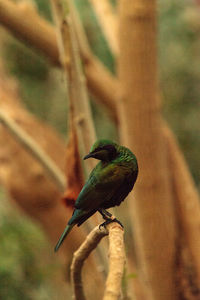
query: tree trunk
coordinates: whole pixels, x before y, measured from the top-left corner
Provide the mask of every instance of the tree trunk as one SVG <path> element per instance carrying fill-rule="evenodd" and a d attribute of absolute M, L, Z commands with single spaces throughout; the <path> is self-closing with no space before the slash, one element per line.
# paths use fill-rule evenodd
<path fill-rule="evenodd" d="M 135 187 L 136 195 L 136 199 L 129 202 L 130 206 L 130 210 L 135 215 L 132 219 L 135 238 L 137 256 L 140 276 L 143 284 L 147 299 L 158 300 L 172 300 L 177 298 L 175 290 L 174 281 L 175 240 L 176 234 L 174 213 L 170 187 L 166 156 L 164 142 L 161 130 L 161 119 L 158 99 L 157 94 L 158 86 L 157 88 L 156 34 L 156 2 L 151 0 L 147 2 L 143 0 L 137 0 L 133 1 L 121 0 L 119 6 L 120 18 L 119 41 L 120 47 L 119 62 L 120 92 L 119 113 L 121 133 L 124 143 L 134 151 L 138 159 L 139 167 L 139 177 Z"/>

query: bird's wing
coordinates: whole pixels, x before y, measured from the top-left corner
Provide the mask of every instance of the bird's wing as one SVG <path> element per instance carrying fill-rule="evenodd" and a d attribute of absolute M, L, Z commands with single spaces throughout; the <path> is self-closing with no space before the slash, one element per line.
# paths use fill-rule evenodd
<path fill-rule="evenodd" d="M 126 174 L 128 175 L 124 177 L 124 179 L 123 183 L 119 185 L 117 189 L 110 200 L 103 203 L 103 208 L 108 208 L 116 206 L 119 206 L 121 203 L 127 196 L 132 189 L 134 185 L 136 178 L 137 177 L 133 175 L 135 174 Z"/>
<path fill-rule="evenodd" d="M 118 189 L 121 184 L 123 184 L 125 178 L 130 171 L 127 169 L 115 164 L 109 164 L 108 166 L 100 170 L 100 172 L 93 172 L 91 176 L 86 183 L 80 193 L 75 203 L 75 208 L 80 209 L 87 211 L 91 211 L 91 210 L 100 208 L 103 203 L 107 202 L 111 199 Z"/>

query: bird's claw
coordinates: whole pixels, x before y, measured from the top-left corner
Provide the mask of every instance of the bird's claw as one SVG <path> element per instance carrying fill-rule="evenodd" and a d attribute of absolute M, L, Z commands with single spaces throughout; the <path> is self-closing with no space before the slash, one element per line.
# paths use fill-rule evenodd
<path fill-rule="evenodd" d="M 116 218 L 115 217 L 112 221 L 112 222 L 116 222 L 117 223 L 123 228 L 124 228 L 123 224 Z"/>
<path fill-rule="evenodd" d="M 120 221 L 116 218 L 113 219 L 109 218 L 107 219 L 106 220 L 106 221 L 99 225 L 99 230 L 101 230 L 101 226 L 102 227 L 106 228 L 107 225 L 113 222 L 115 222 L 119 224 L 123 229 L 124 227 Z"/>
<path fill-rule="evenodd" d="M 99 225 L 99 229 L 100 231 L 103 226 L 105 229 L 106 225 L 105 223 L 107 222 L 103 222 L 103 223 Z"/>

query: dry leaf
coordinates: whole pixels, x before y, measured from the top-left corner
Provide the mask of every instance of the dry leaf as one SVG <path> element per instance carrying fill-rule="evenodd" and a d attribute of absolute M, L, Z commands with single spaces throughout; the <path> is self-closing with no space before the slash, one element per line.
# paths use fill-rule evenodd
<path fill-rule="evenodd" d="M 71 128 L 69 140 L 66 153 L 66 172 L 67 186 L 68 186 L 64 194 L 63 200 L 66 206 L 69 207 L 74 208 L 74 204 L 83 186 L 84 181 L 83 178 L 82 170 L 79 152 L 76 132 L 74 126 L 70 126 Z"/>

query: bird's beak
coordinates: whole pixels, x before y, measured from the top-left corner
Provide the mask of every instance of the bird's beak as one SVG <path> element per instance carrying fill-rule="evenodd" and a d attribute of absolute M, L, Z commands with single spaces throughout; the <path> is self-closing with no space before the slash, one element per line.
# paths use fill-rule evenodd
<path fill-rule="evenodd" d="M 93 157 L 94 153 L 92 152 L 90 152 L 90 153 L 86 155 L 83 159 L 85 160 L 89 158 Z"/>
<path fill-rule="evenodd" d="M 101 160 L 103 155 L 105 151 L 103 150 L 95 150 L 86 155 L 83 159 L 85 160 L 89 158 L 93 158 Z"/>

